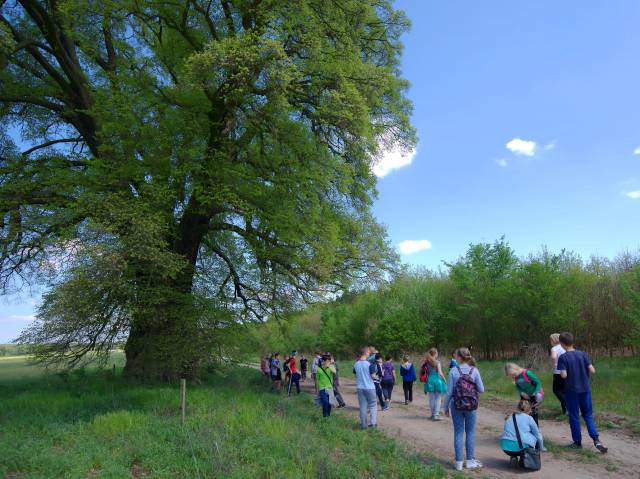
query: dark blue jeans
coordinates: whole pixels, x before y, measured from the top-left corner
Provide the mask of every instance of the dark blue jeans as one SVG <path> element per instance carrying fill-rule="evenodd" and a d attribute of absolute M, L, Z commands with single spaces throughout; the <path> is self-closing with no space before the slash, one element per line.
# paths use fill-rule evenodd
<path fill-rule="evenodd" d="M 289 396 L 291 394 L 292 386 L 293 385 L 295 384 L 297 392 L 297 394 L 300 394 L 300 374 L 298 373 L 293 373 L 291 376 L 290 381 L 288 385 L 288 392 Z"/>
<path fill-rule="evenodd" d="M 389 401 L 390 402 L 395 382 L 392 380 L 382 380 L 381 385 L 382 390 L 384 399 Z"/>
<path fill-rule="evenodd" d="M 380 383 L 374 383 L 376 391 L 376 394 L 380 403 L 380 404 L 383 409 L 386 405 L 383 394 L 382 388 Z"/>
<path fill-rule="evenodd" d="M 322 389 L 319 393 L 322 407 L 323 417 L 327 417 L 330 416 L 331 408 L 330 400 L 329 399 L 329 395 L 326 389 Z"/>
<path fill-rule="evenodd" d="M 565 398 L 567 410 L 569 414 L 569 419 L 572 437 L 574 443 L 581 444 L 581 434 L 580 415 L 581 413 L 586 425 L 589 435 L 593 440 L 597 440 L 599 436 L 592 413 L 592 401 L 590 391 L 582 393 L 570 392 L 565 392 Z"/>

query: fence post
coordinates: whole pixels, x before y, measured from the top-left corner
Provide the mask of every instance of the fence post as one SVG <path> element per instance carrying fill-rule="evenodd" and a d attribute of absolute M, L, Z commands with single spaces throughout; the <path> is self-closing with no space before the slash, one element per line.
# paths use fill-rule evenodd
<path fill-rule="evenodd" d="M 114 378 L 116 374 L 116 367 L 115 362 L 112 367 L 112 374 Z"/>
<path fill-rule="evenodd" d="M 181 422 L 183 425 L 185 421 L 186 399 L 186 379 L 181 379 L 180 382 L 180 400 L 181 418 Z"/>

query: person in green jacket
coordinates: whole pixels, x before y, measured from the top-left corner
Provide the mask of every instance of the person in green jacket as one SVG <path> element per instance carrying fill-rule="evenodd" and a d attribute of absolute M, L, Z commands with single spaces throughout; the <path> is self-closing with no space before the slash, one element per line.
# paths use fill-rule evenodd
<path fill-rule="evenodd" d="M 544 398 L 544 391 L 541 380 L 531 371 L 520 366 L 514 363 L 507 363 L 505 366 L 505 375 L 511 377 L 522 399 L 528 400 L 531 404 L 531 415 L 537 426 L 538 422 L 538 411 L 540 404 Z"/>

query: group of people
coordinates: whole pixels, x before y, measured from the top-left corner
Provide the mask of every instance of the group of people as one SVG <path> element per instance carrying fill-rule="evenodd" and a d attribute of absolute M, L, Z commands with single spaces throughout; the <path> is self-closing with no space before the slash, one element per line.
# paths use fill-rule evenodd
<path fill-rule="evenodd" d="M 461 347 L 452 352 L 448 367 L 448 378 L 444 373 L 437 348 L 430 348 L 418 370 L 405 354 L 398 370 L 402 380 L 405 406 L 413 402 L 413 385 L 419 379 L 424 385 L 424 391 L 428 396 L 431 421 L 441 421 L 441 410 L 453 423 L 455 460 L 454 466 L 456 470 L 481 468 L 483 464 L 474 457 L 476 418 L 480 394 L 485 390 L 481 375 L 469 348 Z M 593 417 L 589 377 L 596 372 L 586 352 L 574 350 L 572 334 L 566 333 L 550 335 L 551 349 L 550 359 L 553 370 L 553 391 L 560 403 L 563 414 L 568 416 L 573 441 L 568 447 L 577 449 L 582 447 L 580 420 L 581 414 L 594 445 L 603 454 L 608 450 L 601 442 Z M 511 378 L 519 395 L 514 412 L 506 418 L 500 441 L 501 448 L 520 466 L 527 466 L 529 455 L 538 457 L 537 463 L 540 468 L 539 453 L 546 450 L 539 424 L 539 408 L 545 396 L 542 382 L 533 371 L 511 362 L 504 366 L 505 375 Z M 378 403 L 384 412 L 389 409 L 396 380 L 396 369 L 391 355 L 382 356 L 373 345 L 361 348 L 353 366 L 359 409 L 360 426 L 364 429 L 377 427 Z M 317 352 L 310 369 L 317 397 L 324 417 L 330 416 L 332 408 L 346 406 L 340 391 L 338 367 L 331 353 Z M 299 394 L 301 377 L 296 366 L 296 351 L 281 364 L 278 353 L 263 360 L 262 371 L 272 379 L 275 389 L 281 389 L 283 382 L 281 370 L 285 365 L 285 383 L 289 394 L 294 383 Z M 300 355 L 302 381 L 306 380 L 307 359 Z"/>

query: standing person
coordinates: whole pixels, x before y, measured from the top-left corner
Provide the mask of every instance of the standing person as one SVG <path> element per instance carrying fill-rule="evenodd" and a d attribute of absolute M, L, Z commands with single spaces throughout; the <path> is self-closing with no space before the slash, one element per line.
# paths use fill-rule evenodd
<path fill-rule="evenodd" d="M 273 358 L 271 361 L 271 377 L 275 390 L 280 392 L 282 380 L 281 370 L 281 366 L 278 352 L 273 354 Z"/>
<path fill-rule="evenodd" d="M 333 395 L 333 377 L 336 371 L 333 365 L 333 359 L 328 355 L 321 356 L 321 362 L 318 368 L 317 375 L 320 399 L 322 406 L 323 417 L 329 417 L 331 412 Z"/>
<path fill-rule="evenodd" d="M 319 392 L 318 385 L 317 370 L 321 360 L 321 356 L 318 350 L 317 352 L 316 350 L 314 359 L 312 363 L 311 370 L 311 375 L 314 382 L 315 393 L 318 394 Z"/>
<path fill-rule="evenodd" d="M 458 365 L 450 371 L 445 406 L 445 415 L 453 418 L 454 432 L 455 461 L 454 468 L 459 471 L 463 469 L 463 437 L 466 431 L 466 461 L 465 466 L 469 469 L 474 469 L 482 467 L 482 463 L 474 458 L 476 415 L 477 411 L 479 394 L 484 392 L 484 386 L 475 362 L 468 348 L 458 348 L 455 354 Z"/>
<path fill-rule="evenodd" d="M 378 352 L 375 346 L 371 345 L 369 346 L 368 347 L 368 353 L 369 353 L 368 357 L 368 361 L 373 364 L 376 360 L 376 355 Z"/>
<path fill-rule="evenodd" d="M 298 352 L 294 351 L 291 356 L 289 360 L 288 368 L 290 372 L 290 379 L 288 385 L 288 395 L 292 394 L 291 393 L 292 385 L 295 384 L 296 388 L 297 394 L 300 394 L 300 375 L 297 369 L 296 365 L 296 361 L 295 359 Z"/>
<path fill-rule="evenodd" d="M 425 359 L 425 371 L 427 376 L 427 380 L 424 387 L 425 394 L 428 394 L 431 413 L 430 419 L 436 421 L 440 421 L 440 413 L 442 396 L 447 390 L 447 385 L 445 377 L 442 371 L 441 364 L 438 358 L 438 352 L 436 348 L 431 348 L 427 353 Z"/>
<path fill-rule="evenodd" d="M 544 398 L 544 390 L 540 380 L 533 372 L 514 363 L 507 363 L 504 368 L 506 376 L 511 377 L 522 399 L 528 400 L 531 405 L 531 415 L 538 426 L 538 413 L 539 407 Z"/>
<path fill-rule="evenodd" d="M 387 408 L 390 406 L 391 398 L 396 379 L 396 374 L 394 365 L 390 354 L 385 355 L 385 361 L 382 365 L 382 370 L 381 387 L 385 401 L 385 404 Z"/>
<path fill-rule="evenodd" d="M 333 378 L 333 389 L 336 400 L 338 404 L 337 408 L 342 408 L 346 406 L 346 404 L 342 396 L 340 391 L 339 372 L 338 364 L 335 361 L 333 364 L 335 371 Z"/>
<path fill-rule="evenodd" d="M 377 397 L 380 403 L 382 410 L 386 411 L 388 408 L 384 399 L 381 384 L 383 372 L 382 369 L 382 359 L 380 353 L 375 353 L 374 361 L 371 365 L 371 373 L 373 377 Z"/>
<path fill-rule="evenodd" d="M 554 395 L 558 398 L 562 410 L 562 414 L 567 414 L 564 391 L 565 385 L 565 380 L 563 379 L 557 366 L 559 357 L 566 352 L 560 343 L 558 332 L 550 335 L 551 350 L 550 354 L 550 358 L 553 370 L 553 384 L 552 386 Z"/>
<path fill-rule="evenodd" d="M 450 355 L 451 357 L 450 362 L 448 367 L 449 371 L 457 366 L 458 364 L 455 358 L 455 350 L 453 350 Z"/>
<path fill-rule="evenodd" d="M 307 357 L 306 359 L 302 353 L 300 356 L 300 360 L 301 378 L 303 382 L 305 382 L 307 378 L 307 366 L 308 362 Z"/>
<path fill-rule="evenodd" d="M 523 464 L 523 458 L 522 453 L 525 448 L 533 448 L 541 450 L 545 450 L 542 435 L 537 425 L 529 413 L 531 412 L 531 406 L 529 401 L 521 398 L 513 414 L 507 417 L 500 440 L 501 447 L 507 455 L 518 460 L 521 467 Z M 521 448 L 516 431 L 516 427 L 514 420 L 517 422 L 519 437 L 520 435 Z"/>
<path fill-rule="evenodd" d="M 565 331 L 559 337 L 560 343 L 566 352 L 559 357 L 557 367 L 562 377 L 565 381 L 565 401 L 568 412 L 571 431 L 573 441 L 568 447 L 575 449 L 582 449 L 580 418 L 580 413 L 582 414 L 590 436 L 596 448 L 602 453 L 606 453 L 609 449 L 600 442 L 598 433 L 592 413 L 592 403 L 589 376 L 595 374 L 595 369 L 585 352 L 574 349 L 573 344 L 573 335 Z"/>
<path fill-rule="evenodd" d="M 413 398 L 413 385 L 417 378 L 416 373 L 415 367 L 407 355 L 403 355 L 403 361 L 400 367 L 400 374 L 403 380 L 403 389 L 405 400 L 405 405 L 409 404 Z"/>
<path fill-rule="evenodd" d="M 289 368 L 290 356 L 286 355 L 284 360 L 282 363 L 282 367 L 284 374 L 284 386 L 288 389 L 290 384 L 290 380 L 291 376 Z"/>
<path fill-rule="evenodd" d="M 362 429 L 367 429 L 367 416 L 370 415 L 370 421 L 368 427 L 376 428 L 377 422 L 376 389 L 373 380 L 373 376 L 371 372 L 371 364 L 368 360 L 369 353 L 367 347 L 360 349 L 360 355 L 353 368 L 356 378 L 356 388 L 359 407 L 359 411 L 360 425 Z"/>

